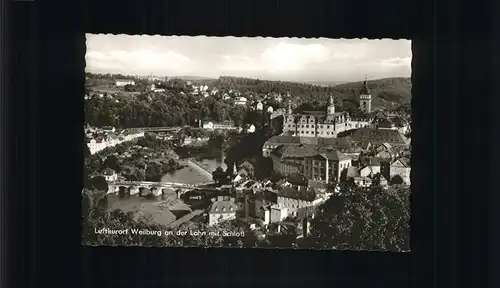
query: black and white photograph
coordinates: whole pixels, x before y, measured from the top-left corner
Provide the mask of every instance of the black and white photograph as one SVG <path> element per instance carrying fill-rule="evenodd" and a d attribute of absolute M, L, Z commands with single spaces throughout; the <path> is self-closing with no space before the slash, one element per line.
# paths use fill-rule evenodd
<path fill-rule="evenodd" d="M 82 244 L 90 246 L 111 246 L 290 249 L 353 250 L 410 252 L 411 141 L 411 64 L 412 60 L 411 39 L 356 39 L 232 37 L 86 34 L 84 156 L 84 187 L 82 191 Z"/>

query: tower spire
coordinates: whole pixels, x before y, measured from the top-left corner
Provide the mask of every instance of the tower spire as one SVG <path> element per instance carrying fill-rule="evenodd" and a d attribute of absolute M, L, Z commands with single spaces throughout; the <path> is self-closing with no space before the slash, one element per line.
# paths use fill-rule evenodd
<path fill-rule="evenodd" d="M 361 92 L 362 95 L 370 95 L 370 92 L 367 85 L 367 76 L 365 73 L 365 79 L 363 83 L 363 87 L 362 87 L 360 92 Z"/>

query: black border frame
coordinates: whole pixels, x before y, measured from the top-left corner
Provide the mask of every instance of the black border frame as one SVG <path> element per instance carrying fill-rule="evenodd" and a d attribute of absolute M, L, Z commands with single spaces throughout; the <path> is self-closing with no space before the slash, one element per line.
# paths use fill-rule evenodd
<path fill-rule="evenodd" d="M 468 151 L 494 151 L 489 124 L 496 119 L 490 99 L 493 67 L 489 59 L 494 53 L 492 24 L 478 20 L 493 19 L 489 5 L 478 9 L 445 2 L 388 0 L 372 2 L 275 0 L 201 1 L 44 1 L 7 2 L 9 26 L 4 66 L 10 79 L 3 78 L 11 98 L 2 98 L 5 147 L 3 176 L 7 186 L 2 186 L 2 217 L 8 219 L 2 229 L 9 238 L 3 243 L 2 258 L 7 252 L 7 280 L 13 285 L 37 286 L 43 281 L 52 286 L 134 286 L 184 283 L 190 285 L 214 283 L 247 285 L 289 283 L 293 285 L 309 284 L 388 285 L 423 287 L 468 285 L 481 286 L 490 282 L 490 270 L 480 263 L 489 263 L 488 253 L 492 247 L 488 203 L 495 184 L 488 179 L 496 179 L 481 157 Z M 135 34 L 238 36 L 279 36 L 349 38 L 411 38 L 413 42 L 413 155 L 415 159 L 412 174 L 412 253 L 344 252 L 274 250 L 185 249 L 181 248 L 80 248 L 80 195 L 70 193 L 82 187 L 82 134 L 85 33 L 105 32 Z M 475 14 L 475 21 L 466 26 L 459 21 L 464 11 Z"/>

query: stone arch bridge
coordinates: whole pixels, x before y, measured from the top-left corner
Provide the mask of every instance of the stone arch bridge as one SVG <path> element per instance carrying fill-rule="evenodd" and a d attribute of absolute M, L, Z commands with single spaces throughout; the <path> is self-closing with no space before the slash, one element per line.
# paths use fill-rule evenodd
<path fill-rule="evenodd" d="M 197 188 L 202 185 L 205 185 L 213 183 L 211 181 L 207 182 L 203 182 L 195 184 L 190 184 L 170 182 L 159 182 L 137 181 L 115 181 L 111 182 L 108 182 L 108 194 L 133 195 L 143 196 L 150 195 L 159 196 L 167 194 L 169 190 L 174 190 L 178 193 L 177 197 L 179 197 L 186 192 Z"/>

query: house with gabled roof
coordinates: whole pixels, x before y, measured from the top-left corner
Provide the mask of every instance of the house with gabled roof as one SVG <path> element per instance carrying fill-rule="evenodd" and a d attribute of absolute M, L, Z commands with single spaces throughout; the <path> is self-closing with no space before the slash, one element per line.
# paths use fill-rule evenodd
<path fill-rule="evenodd" d="M 102 175 L 103 173 L 104 178 L 109 182 L 116 181 L 118 179 L 118 175 L 114 170 L 110 168 L 106 168 L 105 170 L 104 168 Z"/>
<path fill-rule="evenodd" d="M 411 167 L 409 159 L 403 157 L 396 160 L 390 164 L 390 171 L 389 175 L 391 180 L 395 177 L 398 176 L 402 179 L 404 184 L 409 185 L 411 184 Z"/>
<path fill-rule="evenodd" d="M 231 220 L 236 219 L 236 214 L 238 207 L 233 198 L 229 200 L 219 201 L 213 202 L 210 206 L 208 214 L 208 225 L 210 226 L 218 224 L 222 222 Z"/>

